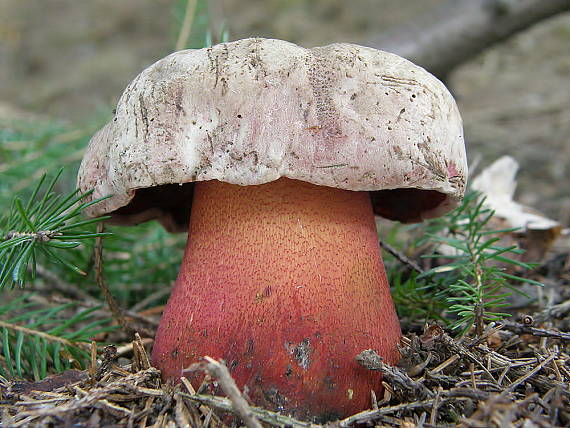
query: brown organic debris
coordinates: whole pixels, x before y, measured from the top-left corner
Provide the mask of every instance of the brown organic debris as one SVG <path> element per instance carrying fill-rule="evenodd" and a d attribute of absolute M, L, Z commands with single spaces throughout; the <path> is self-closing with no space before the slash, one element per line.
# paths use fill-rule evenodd
<path fill-rule="evenodd" d="M 489 325 L 481 337 L 454 338 L 438 325 L 426 326 L 422 335 L 408 334 L 403 340 L 401 364 L 397 367 L 385 364 L 373 350 L 365 350 L 354 358 L 367 369 L 383 371 L 386 390 L 383 401 L 371 403 L 371 410 L 362 412 L 340 421 L 330 423 L 328 427 L 342 428 L 363 424 L 391 427 L 438 427 L 449 426 L 472 427 L 561 427 L 570 424 L 570 357 L 565 334 L 551 334 L 551 330 L 522 324 L 515 328 L 513 322 L 499 325 Z M 98 357 L 97 366 L 85 371 L 71 371 L 49 377 L 40 382 L 0 382 L 2 393 L 2 424 L 10 427 L 33 426 L 64 426 L 73 422 L 82 426 L 211 427 L 224 428 L 241 420 L 249 427 L 273 426 L 303 428 L 318 428 L 322 426 L 249 405 L 246 395 L 239 391 L 223 362 L 206 357 L 203 363 L 194 365 L 190 370 L 203 370 L 209 374 L 197 392 L 185 377 L 178 387 L 161 384 L 159 371 L 150 365 L 143 340 L 137 335 L 131 346 L 131 362 L 120 366 L 117 362 L 117 348 L 108 345 Z M 207 395 L 203 393 L 213 381 L 228 397 Z M 526 329 L 519 341 L 511 341 L 519 329 Z M 541 346 L 539 337 L 544 335 L 548 332 L 546 346 Z"/>

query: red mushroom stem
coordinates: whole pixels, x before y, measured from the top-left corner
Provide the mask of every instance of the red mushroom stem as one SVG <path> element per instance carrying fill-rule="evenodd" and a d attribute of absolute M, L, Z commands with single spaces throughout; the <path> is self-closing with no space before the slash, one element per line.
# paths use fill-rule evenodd
<path fill-rule="evenodd" d="M 187 246 L 178 277 L 159 326 L 153 351 L 153 360 L 165 379 L 178 379 L 189 365 L 205 355 L 224 359 L 233 377 L 255 403 L 301 417 L 320 420 L 344 416 L 369 407 L 371 390 L 381 390 L 381 375 L 364 369 L 355 362 L 355 355 L 366 349 L 375 349 L 388 364 L 398 361 L 397 344 L 401 334 L 381 257 L 374 217 L 368 193 L 348 191 L 285 179 L 266 184 L 245 187 L 214 181 L 196 183 Z"/>

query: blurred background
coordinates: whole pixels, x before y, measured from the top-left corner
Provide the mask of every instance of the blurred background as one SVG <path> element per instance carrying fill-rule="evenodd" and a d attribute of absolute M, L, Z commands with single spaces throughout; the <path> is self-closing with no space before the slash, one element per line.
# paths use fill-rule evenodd
<path fill-rule="evenodd" d="M 188 4 L 179 0 L 0 0 L 0 119 L 20 119 L 33 117 L 39 120 L 58 121 L 68 127 L 83 129 L 85 138 L 108 117 L 124 88 L 142 69 L 175 49 Z M 470 163 L 481 168 L 503 154 L 511 154 L 520 164 L 518 199 L 569 226 L 570 217 L 570 14 L 566 12 L 550 17 L 477 55 L 442 76 L 456 97 L 464 119 Z M 338 42 L 351 42 L 382 48 L 382 34 L 404 27 L 423 15 L 439 17 L 450 25 L 454 18 L 445 16 L 449 0 L 400 1 L 396 0 L 201 0 L 193 2 L 193 18 L 190 34 L 183 44 L 187 47 L 200 47 L 212 40 L 215 44 L 225 32 L 230 40 L 254 36 L 285 39 L 307 47 Z M 0 172 L 8 169 L 0 157 Z M 488 2 L 508 6 L 511 1 Z M 81 157 L 80 152 L 70 159 L 75 160 Z"/>

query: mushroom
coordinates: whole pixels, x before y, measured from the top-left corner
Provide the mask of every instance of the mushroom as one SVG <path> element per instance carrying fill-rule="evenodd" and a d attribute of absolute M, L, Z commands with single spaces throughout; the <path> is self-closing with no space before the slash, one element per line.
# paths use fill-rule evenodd
<path fill-rule="evenodd" d="M 95 189 L 90 198 L 113 195 L 89 208 L 89 216 L 109 215 L 116 224 L 135 224 L 155 218 L 171 231 L 188 231 L 188 242 L 179 273 L 156 335 L 152 359 L 167 381 L 188 374 L 196 386 L 200 378 L 184 370 L 205 355 L 225 360 L 233 376 L 253 402 L 306 419 L 324 421 L 368 408 L 371 390 L 381 390 L 381 374 L 367 371 L 355 362 L 356 354 L 372 348 L 389 364 L 397 363 L 400 331 L 380 253 L 374 214 L 409 223 L 440 215 L 456 206 L 463 196 L 467 170 L 460 115 L 453 98 L 441 82 L 421 68 L 396 55 L 347 43 L 306 49 L 284 41 L 255 38 L 174 53 L 145 69 L 127 88 L 118 103 L 114 118 L 92 138 L 79 171 L 78 185 L 81 190 Z"/>

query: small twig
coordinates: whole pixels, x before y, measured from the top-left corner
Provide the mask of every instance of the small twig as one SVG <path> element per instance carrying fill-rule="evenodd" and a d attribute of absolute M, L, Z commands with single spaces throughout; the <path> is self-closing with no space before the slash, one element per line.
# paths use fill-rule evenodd
<path fill-rule="evenodd" d="M 433 400 L 432 409 L 430 419 L 430 423 L 431 425 L 435 425 L 437 417 L 439 407 L 440 403 L 440 400 L 442 389 L 443 388 L 439 387 Z"/>
<path fill-rule="evenodd" d="M 371 406 L 373 410 L 377 410 L 379 408 L 378 403 L 377 397 L 375 391 L 371 389 L 370 394 L 371 392 Z"/>
<path fill-rule="evenodd" d="M 113 317 L 122 328 L 130 335 L 134 334 L 135 332 L 127 322 L 120 307 L 111 293 L 106 283 L 103 272 L 103 236 L 97 236 L 95 240 L 94 257 L 95 279 L 97 284 L 105 297 Z M 97 225 L 97 233 L 101 235 L 104 231 L 104 223 L 100 221 Z"/>
<path fill-rule="evenodd" d="M 361 412 L 344 419 L 337 424 L 341 428 L 347 428 L 354 425 L 367 423 L 379 419 L 381 416 L 405 410 L 410 411 L 419 408 L 428 408 L 433 405 L 433 399 L 428 399 L 430 400 L 419 401 L 408 403 L 402 403 L 394 406 L 382 407 L 377 410 Z"/>
<path fill-rule="evenodd" d="M 450 365 L 454 363 L 461 358 L 459 354 L 454 354 L 451 356 L 436 367 L 429 371 L 429 374 L 435 374 L 443 370 L 449 366 Z"/>
<path fill-rule="evenodd" d="M 420 363 L 406 369 L 407 374 L 411 377 L 415 377 L 420 375 L 425 369 L 428 366 L 432 359 L 433 355 L 434 354 L 430 351 L 427 356 L 425 360 Z"/>
<path fill-rule="evenodd" d="M 94 382 L 96 378 L 97 370 L 97 345 L 95 341 L 91 341 L 90 358 L 90 364 L 88 370 L 89 377 L 92 382 Z"/>
<path fill-rule="evenodd" d="M 493 376 L 490 372 L 478 358 L 463 345 L 454 340 L 448 334 L 444 333 L 439 339 L 448 349 L 451 352 L 458 354 L 481 368 L 491 381 L 497 383 Z"/>
<path fill-rule="evenodd" d="M 410 268 L 418 273 L 424 273 L 424 269 L 422 269 L 419 265 L 399 251 L 387 243 L 381 240 L 379 245 L 393 256 L 399 261 L 405 265 L 409 266 Z"/>
<path fill-rule="evenodd" d="M 232 402 L 232 406 L 236 413 L 244 422 L 248 428 L 262 428 L 262 426 L 258 420 L 240 391 L 225 365 L 207 356 L 204 357 L 205 363 L 198 366 L 208 371 L 211 375 L 217 379 L 224 392 Z"/>
<path fill-rule="evenodd" d="M 570 340 L 570 333 L 561 332 L 553 330 L 532 327 L 527 325 L 522 324 L 508 321 L 504 321 L 502 325 L 508 330 L 518 334 L 530 334 L 534 336 L 548 338 L 546 337 L 553 338 L 563 340 Z"/>
<path fill-rule="evenodd" d="M 339 428 L 347 428 L 354 425 L 372 422 L 381 418 L 381 416 L 402 411 L 411 411 L 420 408 L 428 409 L 433 406 L 435 399 L 429 399 L 427 400 L 403 403 L 394 406 L 382 407 L 377 410 L 366 411 L 353 415 L 338 422 Z M 448 391 L 441 391 L 441 397 L 440 406 L 449 402 L 453 402 L 461 398 L 466 398 L 480 401 L 488 399 L 491 395 L 488 391 L 474 390 L 470 388 L 454 388 Z"/>
<path fill-rule="evenodd" d="M 322 426 L 297 420 L 293 418 L 274 412 L 256 407 L 250 407 L 250 411 L 260 420 L 271 425 L 291 427 L 294 428 L 322 428 Z M 190 400 L 227 412 L 237 413 L 231 400 L 227 398 L 208 395 L 196 394 L 190 394 L 179 392 L 178 395 Z"/>
<path fill-rule="evenodd" d="M 8 323 L 9 322 L 0 321 L 0 328 L 5 328 L 9 330 L 21 332 L 26 335 L 39 337 L 46 340 L 48 342 L 57 342 L 62 344 L 66 346 L 74 346 L 86 350 L 90 350 L 90 345 L 86 343 L 82 342 L 75 342 L 56 336 L 40 331 L 24 327 L 19 325 Z"/>
<path fill-rule="evenodd" d="M 196 425 L 196 420 L 192 416 L 183 399 L 179 395 L 174 397 L 175 400 L 174 413 L 177 426 L 180 427 L 189 428 Z"/>
<path fill-rule="evenodd" d="M 473 388 L 473 389 L 477 389 L 477 383 L 475 377 L 474 370 L 475 372 L 474 365 L 475 367 L 474 363 L 471 362 L 469 365 L 470 369 L 470 381 Z"/>
<path fill-rule="evenodd" d="M 433 397 L 434 393 L 421 384 L 411 378 L 399 368 L 388 365 L 383 362 L 381 357 L 373 350 L 365 350 L 356 356 L 356 361 L 362 366 L 370 370 L 382 371 L 383 375 L 383 379 L 390 384 L 394 392 L 399 392 L 407 398 L 416 396 L 421 399 Z"/>
<path fill-rule="evenodd" d="M 210 426 L 210 424 L 215 415 L 213 410 L 211 409 L 210 409 L 205 417 L 203 422 L 202 423 L 201 428 L 209 428 Z"/>
<path fill-rule="evenodd" d="M 196 395 L 196 391 L 189 381 L 187 377 L 181 377 L 180 380 L 182 384 L 185 387 L 189 394 L 194 395 Z M 202 413 L 205 417 L 208 411 L 207 407 L 203 406 L 199 406 L 199 409 Z"/>
<path fill-rule="evenodd" d="M 570 300 L 566 300 L 566 301 L 553 306 L 542 311 L 534 315 L 535 323 L 540 324 L 546 321 L 553 319 L 553 318 L 558 319 L 565 317 L 566 315 L 570 313 Z"/>
<path fill-rule="evenodd" d="M 504 325 L 503 324 L 495 325 L 494 323 L 490 323 L 485 329 L 481 336 L 478 337 L 473 341 L 467 345 L 467 349 L 471 349 L 482 343 L 486 342 L 488 338 L 502 329 Z"/>
<path fill-rule="evenodd" d="M 557 381 L 562 382 L 564 382 L 564 378 L 561 373 L 558 366 L 558 361 L 560 360 L 555 360 L 553 361 L 551 366 L 554 371 L 556 375 Z"/>
<path fill-rule="evenodd" d="M 145 349 L 141 338 L 139 334 L 135 332 L 135 338 L 132 343 L 133 343 L 133 356 L 132 360 L 133 368 L 136 371 L 146 370 L 150 368 L 151 364 Z"/>
<path fill-rule="evenodd" d="M 42 230 L 35 232 L 19 232 L 14 230 L 8 232 L 4 238 L 4 240 L 9 240 L 19 238 L 29 238 L 34 241 L 41 242 L 48 242 L 57 236 L 62 235 L 62 233 L 56 231 L 48 230 Z"/>
<path fill-rule="evenodd" d="M 512 367 L 512 364 L 508 364 L 501 373 L 497 381 L 497 383 L 501 386 L 503 381 Z"/>
<path fill-rule="evenodd" d="M 120 357 L 125 355 L 133 351 L 134 346 L 134 342 L 130 342 L 117 348 L 116 351 L 117 357 Z M 150 338 L 145 338 L 140 340 L 143 346 L 149 345 L 153 343 L 154 340 Z"/>
<path fill-rule="evenodd" d="M 552 361 L 558 354 L 552 354 L 547 358 L 537 365 L 537 366 L 520 377 L 513 382 L 503 390 L 503 394 L 512 392 L 519 385 L 536 374 Z"/>
<path fill-rule="evenodd" d="M 146 398 L 145 404 L 143 410 L 138 415 L 142 416 L 139 422 L 139 426 L 146 427 L 147 420 L 152 408 L 152 406 L 155 400 L 155 397 L 151 396 Z M 130 414 L 130 419 L 132 420 L 134 416 L 134 414 Z"/>

